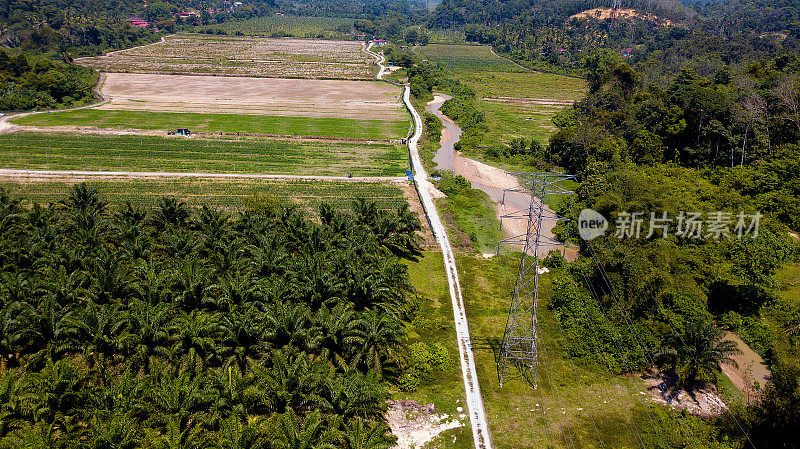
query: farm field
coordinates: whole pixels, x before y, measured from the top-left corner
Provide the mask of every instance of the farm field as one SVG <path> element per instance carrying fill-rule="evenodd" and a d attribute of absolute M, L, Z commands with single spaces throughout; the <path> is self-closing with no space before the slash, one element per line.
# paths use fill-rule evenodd
<path fill-rule="evenodd" d="M 373 58 L 362 51 L 363 43 L 354 41 L 311 40 L 301 39 L 220 36 L 196 34 L 179 34 L 165 38 L 164 42 L 110 53 L 104 56 L 80 58 L 76 62 L 103 72 L 124 72 L 178 74 L 196 74 L 259 77 L 368 80 L 372 78 Z"/>
<path fill-rule="evenodd" d="M 11 169 L 116 171 L 156 171 L 179 172 L 320 175 L 347 176 L 402 176 L 408 165 L 407 151 L 401 146 L 386 144 L 362 144 L 331 142 L 300 142 L 260 139 L 232 140 L 206 140 L 193 138 L 54 133 L 39 133 L 20 132 L 0 135 L 0 168 Z"/>
<path fill-rule="evenodd" d="M 557 112 L 583 97 L 588 89 L 584 80 L 560 75 L 529 71 L 492 53 L 490 46 L 448 45 L 430 45 L 416 48 L 422 57 L 442 64 L 455 77 L 471 87 L 476 91 L 480 109 L 486 112 L 486 116 L 491 133 L 488 140 L 506 142 L 515 137 L 535 138 L 544 144 L 555 129 L 551 119 Z"/>
<path fill-rule="evenodd" d="M 409 116 L 400 103 L 400 90 L 386 83 L 371 81 L 285 79 L 268 78 L 224 77 L 119 73 L 108 73 L 100 93 L 110 101 L 95 109 L 106 110 L 141 110 L 163 112 L 191 112 L 204 113 L 211 111 L 218 113 L 314 117 L 329 117 L 392 120 L 403 120 Z"/>
<path fill-rule="evenodd" d="M 333 38 L 346 39 L 350 37 L 349 32 L 338 31 L 338 27 L 345 27 L 349 30 L 353 26 L 354 20 L 343 18 L 296 16 L 287 15 L 280 16 L 275 15 L 251 18 L 246 20 L 230 20 L 213 27 L 222 29 L 231 34 L 239 33 L 251 36 L 267 36 L 287 34 L 296 37 L 315 38 L 319 37 L 328 39 Z"/>
<path fill-rule="evenodd" d="M 373 140 L 397 139 L 407 136 L 409 124 L 408 120 L 398 121 L 364 120 L 324 117 L 319 118 L 251 115 L 183 113 L 84 109 L 48 114 L 39 114 L 22 117 L 11 122 L 24 126 L 47 127 L 63 127 L 54 129 L 64 131 L 76 127 L 90 127 L 123 130 L 154 130 L 166 132 L 178 128 L 189 128 L 192 132 L 211 133 L 244 133 L 272 135 L 302 136 Z"/>
<path fill-rule="evenodd" d="M 289 202 L 305 207 L 315 207 L 323 201 L 340 208 L 348 208 L 354 199 L 361 197 L 374 200 L 381 209 L 393 209 L 406 203 L 404 187 L 388 183 L 258 180 L 188 178 L 168 179 L 132 179 L 127 177 L 115 179 L 97 180 L 73 176 L 40 180 L 21 181 L 16 179 L 0 179 L 0 184 L 9 194 L 23 197 L 23 205 L 55 203 L 64 199 L 74 183 L 86 181 L 98 188 L 102 199 L 113 205 L 121 205 L 130 202 L 134 205 L 145 207 L 154 206 L 160 197 L 167 196 L 175 197 L 194 207 L 203 205 L 226 210 L 240 210 L 268 203 Z"/>

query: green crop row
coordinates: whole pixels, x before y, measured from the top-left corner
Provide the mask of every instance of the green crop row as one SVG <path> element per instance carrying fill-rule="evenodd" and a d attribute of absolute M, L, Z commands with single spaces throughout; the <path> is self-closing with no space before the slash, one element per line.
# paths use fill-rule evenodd
<path fill-rule="evenodd" d="M 106 180 L 89 182 L 99 190 L 102 199 L 112 205 L 120 205 L 130 201 L 133 205 L 148 207 L 155 205 L 159 198 L 166 196 L 175 197 L 194 207 L 202 205 L 230 210 L 240 210 L 265 202 L 290 202 L 305 207 L 314 207 L 323 201 L 340 208 L 348 207 L 354 199 L 362 197 L 375 200 L 381 209 L 394 209 L 406 202 L 402 189 L 394 185 L 380 183 L 303 181 L 180 178 L 176 179 Z M 66 198 L 74 179 L 61 179 L 54 181 L 30 182 L 2 181 L 0 187 L 15 196 L 23 197 L 23 205 L 56 203 Z"/>
<path fill-rule="evenodd" d="M 317 175 L 392 176 L 402 175 L 408 167 L 407 153 L 403 146 L 384 144 L 312 143 L 272 140 L 205 140 L 192 138 L 122 135 L 68 134 L 64 133 L 48 134 L 21 132 L 0 135 L 0 167 L 12 169 L 145 171 L 224 173 L 311 174 Z"/>
<path fill-rule="evenodd" d="M 407 135 L 408 121 L 368 120 L 325 117 L 302 117 L 255 115 L 187 113 L 84 109 L 54 113 L 29 115 L 13 120 L 14 123 L 31 126 L 89 126 L 114 129 L 171 130 L 178 128 L 187 128 L 193 131 L 216 133 L 220 132 L 345 138 L 372 139 L 396 139 Z"/>

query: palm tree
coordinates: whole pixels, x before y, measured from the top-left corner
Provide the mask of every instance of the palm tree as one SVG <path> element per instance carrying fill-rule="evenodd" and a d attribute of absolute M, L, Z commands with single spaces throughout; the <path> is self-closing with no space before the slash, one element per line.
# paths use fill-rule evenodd
<path fill-rule="evenodd" d="M 225 361 L 225 365 L 236 365 L 242 373 L 246 372 L 249 360 L 258 360 L 266 351 L 267 347 L 264 337 L 266 329 L 263 317 L 252 307 L 236 306 L 227 313 L 221 315 L 219 321 L 219 328 L 222 338 L 219 343 L 221 356 Z"/>
<path fill-rule="evenodd" d="M 7 331 L 9 335 L 9 345 L 26 358 L 28 364 L 35 372 L 49 361 L 58 360 L 67 353 L 79 349 L 66 338 L 68 329 L 65 320 L 65 312 L 58 310 L 52 298 L 47 297 L 36 307 L 26 302 L 15 302 L 8 306 L 9 314 L 14 317 L 7 322 Z"/>
<path fill-rule="evenodd" d="M 185 225 L 186 221 L 189 217 L 189 211 L 185 203 L 172 197 L 163 197 L 158 200 L 156 210 L 152 220 L 157 226 L 162 227 L 166 224 L 177 227 L 181 227 Z"/>
<path fill-rule="evenodd" d="M 14 430 L 21 429 L 30 417 L 30 411 L 24 402 L 23 397 L 25 393 L 24 389 L 27 381 L 25 374 L 12 370 L 2 371 L 2 377 L 0 377 L 0 436 L 3 436 Z"/>
<path fill-rule="evenodd" d="M 721 363 L 727 363 L 737 366 L 731 356 L 741 353 L 736 343 L 729 340 L 722 340 L 723 332 L 712 323 L 701 320 L 689 321 L 680 333 L 675 333 L 668 337 L 666 344 L 668 349 L 660 354 L 661 358 L 666 359 L 670 370 L 677 375 L 676 388 L 691 392 L 696 385 L 698 380 L 714 380 L 719 372 Z"/>
<path fill-rule="evenodd" d="M 243 422 L 241 419 L 233 417 L 223 423 L 220 433 L 220 439 L 216 446 L 220 449 L 260 449 L 266 447 L 267 439 L 266 440 L 267 430 L 264 419 L 260 417 L 251 418 Z"/>
<path fill-rule="evenodd" d="M 190 314 L 182 313 L 174 320 L 171 332 L 174 336 L 175 342 L 172 349 L 174 355 L 183 356 L 186 366 L 198 370 L 205 369 L 216 355 L 216 347 L 215 338 L 219 331 L 218 324 L 213 316 L 199 311 L 195 311 Z"/>
<path fill-rule="evenodd" d="M 178 272 L 173 284 L 172 289 L 175 293 L 174 301 L 179 307 L 188 312 L 203 308 L 215 309 L 218 304 L 217 290 L 218 286 L 212 281 L 212 276 L 209 270 L 203 267 L 198 259 L 193 257 L 185 262 Z"/>
<path fill-rule="evenodd" d="M 388 392 L 382 385 L 381 380 L 373 370 L 366 375 L 354 370 L 344 374 L 326 378 L 322 394 L 324 401 L 319 408 L 326 413 L 333 414 L 349 419 L 358 417 L 363 419 L 378 420 L 382 419 L 386 411 L 386 402 L 389 398 Z"/>
<path fill-rule="evenodd" d="M 323 307 L 316 313 L 316 322 L 320 330 L 320 336 L 319 347 L 325 352 L 332 365 L 338 368 L 345 369 L 349 367 L 349 361 L 347 357 L 358 340 L 359 327 L 364 324 L 353 310 L 351 303 L 341 302 L 335 306 L 333 310 Z"/>
<path fill-rule="evenodd" d="M 30 381 L 26 388 L 26 393 L 23 397 L 23 401 L 32 409 L 34 421 L 57 422 L 62 425 L 70 423 L 75 415 L 79 414 L 88 405 L 92 390 L 88 377 L 68 361 L 62 360 L 56 362 L 48 361 L 42 371 L 30 375 Z"/>
<path fill-rule="evenodd" d="M 170 417 L 165 426 L 163 432 L 151 434 L 148 447 L 155 449 L 205 449 L 212 441 L 212 435 L 205 433 L 201 427 L 197 426 L 183 426 L 180 420 L 176 417 Z"/>
<path fill-rule="evenodd" d="M 328 373 L 321 364 L 310 361 L 308 355 L 304 353 L 294 354 L 288 350 L 274 351 L 269 361 L 271 365 L 269 368 L 263 365 L 254 367 L 254 376 L 259 382 L 259 388 L 263 390 L 269 407 L 269 411 L 277 413 L 284 413 L 288 410 L 304 411 L 312 409 L 315 404 L 320 404 L 324 400 L 318 395 L 322 390 L 323 380 Z"/>
<path fill-rule="evenodd" d="M 131 344 L 132 336 L 128 331 L 128 321 L 121 310 L 121 306 L 105 304 L 99 306 L 91 302 L 83 309 L 76 309 L 68 313 L 64 318 L 65 334 L 74 341 L 75 346 L 83 348 L 84 356 L 90 369 L 98 368 L 102 373 L 106 370 L 109 360 L 113 365 L 124 360 L 125 348 Z"/>
<path fill-rule="evenodd" d="M 170 325 L 176 314 L 174 309 L 169 304 L 161 304 L 151 305 L 142 301 L 136 301 L 131 304 L 129 315 L 130 328 L 135 330 L 132 342 L 132 349 L 133 357 L 131 362 L 137 371 L 142 370 L 146 375 L 150 373 L 151 365 L 154 358 L 168 359 L 171 355 L 170 350 L 172 343 L 170 332 Z"/>
<path fill-rule="evenodd" d="M 95 413 L 91 419 L 90 426 L 92 445 L 93 449 L 134 449 L 140 447 L 143 432 L 137 421 L 133 419 L 130 413 L 124 413 L 114 412 L 112 413 Z"/>
<path fill-rule="evenodd" d="M 266 409 L 268 400 L 264 391 L 258 386 L 257 379 L 252 375 L 243 375 L 233 366 L 209 372 L 206 381 L 206 387 L 211 403 L 211 409 L 209 415 L 215 420 L 225 420 L 234 419 L 241 422 L 246 421 L 248 417 Z"/>
<path fill-rule="evenodd" d="M 335 449 L 334 441 L 335 435 L 332 431 L 325 429 L 324 423 L 318 411 L 309 414 L 302 420 L 291 410 L 274 418 L 271 428 L 270 448 L 275 449 Z"/>
<path fill-rule="evenodd" d="M 397 320 L 372 311 L 365 311 L 362 317 L 363 323 L 360 327 L 357 343 L 358 351 L 355 356 L 355 363 L 366 369 L 371 369 L 380 374 L 383 370 L 384 364 L 396 359 L 403 346 L 401 338 L 403 333 Z"/>
<path fill-rule="evenodd" d="M 31 448 L 44 449 L 60 449 L 63 447 L 64 435 L 60 428 L 54 423 L 50 423 L 43 421 L 39 421 L 31 426 L 16 431 L 1 440 L 0 441 L 0 446 L 11 449 L 27 449 Z"/>
<path fill-rule="evenodd" d="M 272 347 L 278 349 L 290 345 L 299 349 L 311 348 L 316 345 L 319 333 L 317 328 L 313 327 L 309 319 L 310 311 L 304 304 L 288 303 L 281 301 L 276 301 L 268 310 L 265 315 L 266 328 L 264 338 Z"/>
<path fill-rule="evenodd" d="M 339 447 L 343 449 L 389 449 L 395 446 L 396 440 L 391 434 L 386 425 L 382 423 L 370 423 L 359 418 L 349 420 L 349 424 L 341 434 Z"/>

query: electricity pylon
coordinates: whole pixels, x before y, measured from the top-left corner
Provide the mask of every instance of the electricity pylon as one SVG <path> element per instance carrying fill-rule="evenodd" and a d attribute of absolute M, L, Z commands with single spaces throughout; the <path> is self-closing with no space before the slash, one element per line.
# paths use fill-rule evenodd
<path fill-rule="evenodd" d="M 539 280 L 540 256 L 550 248 L 562 246 L 563 244 L 544 234 L 542 226 L 546 221 L 564 221 L 544 204 L 545 199 L 553 195 L 569 195 L 573 193 L 559 184 L 565 180 L 575 180 L 574 176 L 555 173 L 527 172 L 523 173 L 510 173 L 522 181 L 520 185 L 514 188 L 504 190 L 503 201 L 504 205 L 507 193 L 514 192 L 530 195 L 529 208 L 503 215 L 500 219 L 516 219 L 527 220 L 527 233 L 512 237 L 499 242 L 522 246 L 522 257 L 519 265 L 503 338 L 498 370 L 499 384 L 501 388 L 511 365 L 516 366 L 521 370 L 530 369 L 533 373 L 533 385 L 537 388 L 538 349 L 537 316 L 539 293 Z"/>

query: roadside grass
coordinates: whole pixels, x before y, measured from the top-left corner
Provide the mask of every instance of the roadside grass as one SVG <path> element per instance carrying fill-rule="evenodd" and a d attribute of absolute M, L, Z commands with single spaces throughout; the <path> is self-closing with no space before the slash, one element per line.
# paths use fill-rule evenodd
<path fill-rule="evenodd" d="M 0 188 L 17 197 L 23 198 L 23 205 L 56 203 L 66 198 L 72 185 L 84 180 L 97 188 L 102 199 L 112 205 L 122 205 L 129 201 L 134 205 L 149 208 L 155 206 L 159 198 L 166 196 L 178 198 L 194 208 L 204 204 L 216 208 L 233 211 L 270 204 L 289 202 L 305 207 L 316 207 L 322 200 L 338 208 L 348 208 L 354 199 L 361 197 L 374 200 L 380 209 L 395 209 L 406 202 L 403 191 L 399 186 L 386 183 L 302 181 L 183 178 L 173 179 L 136 179 L 124 178 L 100 180 L 88 180 L 77 177 L 65 177 L 42 181 L 20 181 L 0 179 Z"/>
<path fill-rule="evenodd" d="M 416 261 L 406 262 L 410 280 L 416 290 L 420 300 L 420 306 L 415 319 L 407 328 L 409 336 L 409 343 L 424 342 L 431 345 L 440 344 L 447 348 L 449 359 L 444 369 L 435 371 L 423 379 L 417 391 L 413 392 L 393 391 L 393 399 L 402 400 L 413 400 L 423 404 L 434 403 L 438 413 L 449 414 L 449 419 L 458 419 L 464 426 L 443 432 L 429 447 L 468 449 L 473 447 L 471 428 L 469 416 L 459 416 L 466 413 L 465 394 L 455 331 L 452 304 L 441 252 L 429 251 L 424 253 Z M 462 411 L 457 411 L 460 406 Z"/>
<path fill-rule="evenodd" d="M 497 243 L 501 238 L 501 229 L 494 207 L 494 203 L 486 193 L 480 190 L 468 188 L 450 194 L 445 198 L 435 200 L 442 214 L 445 225 L 451 238 L 451 244 L 455 247 L 462 250 L 475 251 L 479 253 L 495 253 Z"/>
<path fill-rule="evenodd" d="M 502 255 L 487 259 L 466 254 L 457 258 L 480 383 L 495 447 L 502 448 L 579 447 L 588 448 L 688 447 L 683 432 L 691 433 L 694 447 L 711 447 L 712 428 L 700 418 L 686 415 L 681 423 L 676 418 L 679 414 L 653 402 L 639 377 L 611 375 L 601 363 L 588 365 L 566 358 L 564 336 L 553 314 L 546 306 L 552 290 L 553 271 L 540 277 L 539 340 L 548 354 L 540 356 L 538 390 L 534 389 L 512 369 L 513 376 L 499 389 L 497 362 L 518 261 L 517 257 Z"/>
<path fill-rule="evenodd" d="M 226 140 L 207 140 L 195 138 L 116 135 L 17 132 L 0 135 L 0 168 L 12 169 L 119 171 L 150 171 L 223 173 L 278 174 L 352 176 L 402 176 L 408 168 L 407 150 L 401 145 L 328 142 L 298 142 L 262 139 Z"/>
<path fill-rule="evenodd" d="M 284 16 L 270 15 L 243 20 L 231 20 L 219 25 L 198 27 L 200 29 L 208 28 L 224 30 L 230 34 L 240 34 L 252 36 L 287 36 L 335 39 L 343 39 L 352 38 L 349 32 L 345 33 L 336 29 L 341 26 L 352 28 L 354 20 L 342 18 L 283 15 Z"/>
<path fill-rule="evenodd" d="M 211 133 L 244 133 L 366 139 L 395 139 L 405 137 L 410 124 L 408 120 L 393 121 L 346 119 L 342 118 L 223 114 L 183 113 L 88 109 L 28 115 L 11 121 L 20 125 L 49 127 L 58 126 L 89 126 L 114 129 L 173 130 L 177 128 L 188 128 L 192 131 Z"/>

